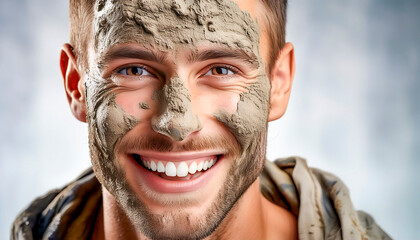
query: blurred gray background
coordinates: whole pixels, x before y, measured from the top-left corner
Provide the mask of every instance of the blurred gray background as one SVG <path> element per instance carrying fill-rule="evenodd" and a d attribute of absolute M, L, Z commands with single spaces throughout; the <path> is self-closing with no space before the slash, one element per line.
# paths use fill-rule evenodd
<path fill-rule="evenodd" d="M 348 186 L 356 208 L 369 212 L 382 227 L 395 239 L 416 239 L 420 234 L 420 179 L 419 175 L 420 135 L 420 94 L 420 1 L 352 0 L 332 1 L 290 0 L 288 13 L 287 40 L 294 43 L 296 50 L 297 71 L 288 112 L 281 120 L 270 124 L 268 154 L 269 160 L 294 154 L 307 158 L 309 165 L 330 171 L 341 177 Z M 0 239 L 9 239 L 9 229 L 13 219 L 31 200 L 52 188 L 62 186 L 90 165 L 88 153 L 86 125 L 77 121 L 70 113 L 64 93 L 58 60 L 61 44 L 68 41 L 68 12 L 67 1 L 47 0 L 30 1 L 26 0 L 0 0 L 0 222 Z"/>

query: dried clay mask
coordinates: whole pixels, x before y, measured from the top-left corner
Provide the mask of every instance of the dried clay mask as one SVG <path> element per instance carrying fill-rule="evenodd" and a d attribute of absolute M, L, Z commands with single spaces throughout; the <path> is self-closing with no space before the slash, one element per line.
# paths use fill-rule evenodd
<path fill-rule="evenodd" d="M 145 48 L 176 54 L 177 49 L 190 49 L 196 52 L 199 45 L 208 43 L 220 45 L 229 48 L 241 50 L 254 59 L 259 67 L 259 72 L 252 84 L 246 86 L 246 91 L 240 94 L 235 113 L 231 113 L 221 109 L 213 113 L 213 117 L 227 128 L 236 139 L 241 149 L 241 155 L 233 162 L 223 188 L 218 197 L 218 202 L 202 214 L 203 218 L 197 223 L 193 222 L 183 230 L 190 232 L 178 237 L 194 236 L 198 237 L 210 234 L 220 223 L 241 195 L 258 176 L 264 163 L 270 83 L 259 53 L 259 28 L 248 12 L 242 10 L 231 0 L 204 0 L 200 1 L 186 0 L 126 0 L 122 1 L 110 0 L 96 2 L 93 26 L 93 41 L 95 52 L 86 75 L 85 82 L 89 130 L 89 141 L 93 168 L 99 180 L 115 198 L 137 230 L 150 237 L 164 237 L 174 231 L 162 232 L 162 224 L 170 225 L 170 217 L 161 216 L 149 211 L 147 207 L 138 197 L 128 182 L 115 154 L 116 148 L 123 137 L 143 120 L 129 114 L 116 101 L 119 86 L 110 78 L 102 78 L 105 66 L 102 60 L 107 51 L 118 44 L 136 43 Z M 189 93 L 182 80 L 175 74 L 162 88 L 156 91 L 150 101 L 158 103 L 153 105 L 145 102 L 136 103 L 139 110 L 155 111 L 160 114 L 150 123 L 154 131 L 173 136 L 178 140 L 185 138 L 190 127 L 199 128 L 203 127 L 191 107 L 191 99 Z M 176 124 L 178 128 L 172 128 L 167 120 L 181 115 L 191 116 Z M 152 108 L 157 105 L 159 109 Z"/>

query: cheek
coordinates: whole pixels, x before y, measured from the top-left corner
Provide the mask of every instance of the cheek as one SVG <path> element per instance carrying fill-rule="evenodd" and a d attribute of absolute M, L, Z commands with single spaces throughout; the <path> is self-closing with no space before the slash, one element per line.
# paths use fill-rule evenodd
<path fill-rule="evenodd" d="M 158 87 L 150 85 L 140 89 L 120 90 L 116 95 L 116 103 L 122 107 L 126 113 L 140 119 L 145 120 L 150 118 L 155 113 L 158 108 L 157 103 L 153 98 L 154 92 L 158 91 Z"/>
<path fill-rule="evenodd" d="M 232 114 L 237 111 L 237 105 L 240 99 L 239 93 L 218 90 L 214 90 L 206 93 L 202 92 L 192 97 L 192 103 L 193 111 L 198 114 L 212 115 L 217 112 L 222 111 L 227 112 Z"/>
<path fill-rule="evenodd" d="M 89 131 L 93 131 L 93 135 L 94 139 L 92 139 L 95 143 L 95 147 L 99 147 L 105 158 L 109 158 L 112 154 L 115 144 L 128 132 L 137 125 L 138 121 L 136 117 L 129 115 L 115 102 L 115 96 L 111 94 L 103 99 L 100 104 L 97 104 L 98 108 L 94 110 L 93 115 L 88 119 L 95 119 L 90 124 Z"/>

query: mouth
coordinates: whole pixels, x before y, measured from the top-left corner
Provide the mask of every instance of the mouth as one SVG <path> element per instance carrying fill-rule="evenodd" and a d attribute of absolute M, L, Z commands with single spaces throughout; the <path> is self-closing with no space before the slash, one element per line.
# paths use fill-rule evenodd
<path fill-rule="evenodd" d="M 136 185 L 143 186 L 152 191 L 162 193 L 182 193 L 198 191 L 212 182 L 213 177 L 224 164 L 222 164 L 226 154 L 222 152 L 176 152 L 168 153 L 143 151 L 141 152 L 129 152 L 130 160 L 127 167 L 129 178 L 136 182 Z"/>
<path fill-rule="evenodd" d="M 167 180 L 174 181 L 186 181 L 200 177 L 203 174 L 216 165 L 223 155 L 221 154 L 209 156 L 182 161 L 167 161 L 164 159 L 160 159 L 152 157 L 143 156 L 138 154 L 131 154 L 132 158 L 141 166 L 150 172 L 159 177 Z"/>

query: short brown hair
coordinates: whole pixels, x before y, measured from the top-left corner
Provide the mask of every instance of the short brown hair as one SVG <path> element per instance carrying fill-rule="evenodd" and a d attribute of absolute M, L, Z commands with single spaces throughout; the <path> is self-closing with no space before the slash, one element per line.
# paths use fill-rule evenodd
<path fill-rule="evenodd" d="M 271 49 L 268 61 L 268 68 L 270 72 L 277 58 L 280 51 L 285 44 L 286 30 L 287 8 L 287 0 L 259 0 L 263 2 L 266 9 L 269 14 L 266 15 L 265 27 L 268 33 L 271 46 Z"/>
<path fill-rule="evenodd" d="M 92 26 L 94 11 L 95 0 L 70 0 L 69 3 L 70 30 L 70 44 L 72 45 L 75 56 L 80 69 L 85 71 L 88 67 L 88 60 L 87 51 L 89 43 L 92 37 Z"/>
<path fill-rule="evenodd" d="M 88 69 L 87 48 L 92 36 L 92 25 L 95 1 L 96 0 L 70 0 L 69 3 L 70 27 L 70 43 L 73 47 L 74 51 L 79 67 L 82 70 Z M 278 52 L 281 50 L 285 43 L 285 34 L 287 0 L 259 0 L 262 1 L 267 11 L 265 27 L 268 32 L 271 48 L 268 64 L 268 69 L 271 70 L 277 57 Z"/>

